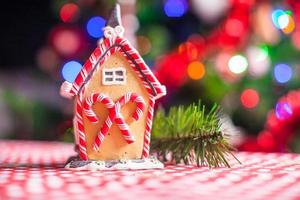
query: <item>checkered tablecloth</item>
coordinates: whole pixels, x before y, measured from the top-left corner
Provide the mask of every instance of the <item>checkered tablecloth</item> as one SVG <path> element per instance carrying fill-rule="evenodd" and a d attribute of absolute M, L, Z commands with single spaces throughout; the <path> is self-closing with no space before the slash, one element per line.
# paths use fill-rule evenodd
<path fill-rule="evenodd" d="M 232 168 L 209 169 L 205 167 L 201 167 L 178 165 L 168 165 L 162 170 L 116 171 L 97 172 L 87 171 L 73 171 L 62 168 L 68 157 L 74 155 L 73 146 L 69 144 L 54 142 L 47 142 L 13 141 L 0 140 L 0 199 L 90 199 L 94 198 L 101 199 L 141 199 L 145 200 L 152 199 L 230 199 L 262 199 L 266 200 L 273 199 L 283 200 L 288 199 L 300 199 L 300 155 L 290 154 L 235 153 L 243 164 L 241 165 L 232 160 Z"/>

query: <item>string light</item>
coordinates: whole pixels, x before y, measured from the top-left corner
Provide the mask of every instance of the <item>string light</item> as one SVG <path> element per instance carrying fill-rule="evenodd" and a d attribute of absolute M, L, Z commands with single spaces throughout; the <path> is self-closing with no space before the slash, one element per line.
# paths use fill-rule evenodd
<path fill-rule="evenodd" d="M 247 60 L 244 56 L 240 55 L 236 55 L 232 57 L 229 60 L 228 64 L 230 71 L 236 74 L 240 74 L 247 70 L 248 64 Z"/>
<path fill-rule="evenodd" d="M 187 10 L 188 5 L 187 4 L 186 0 L 167 0 L 164 5 L 164 9 L 165 13 L 168 17 L 180 17 L 184 15 Z"/>
<path fill-rule="evenodd" d="M 277 118 L 277 119 L 284 120 L 285 120 L 292 116 L 293 112 L 290 106 L 287 102 L 280 102 L 276 104 L 275 110 L 275 114 Z"/>
<path fill-rule="evenodd" d="M 65 63 L 62 69 L 62 75 L 65 80 L 71 83 L 73 83 L 75 80 L 78 74 L 81 70 L 82 69 L 82 65 L 79 62 L 75 61 L 70 61 L 66 63 Z"/>
<path fill-rule="evenodd" d="M 246 108 L 251 109 L 256 107 L 259 103 L 260 99 L 259 95 L 257 91 L 253 89 L 247 89 L 243 91 L 240 98 L 242 105 Z"/>
<path fill-rule="evenodd" d="M 288 82 L 292 77 L 293 73 L 292 69 L 289 65 L 285 64 L 277 64 L 274 68 L 274 77 L 277 82 L 283 84 Z"/>
<path fill-rule="evenodd" d="M 194 62 L 193 62 L 188 65 L 187 72 L 189 77 L 194 80 L 198 80 L 202 78 L 205 74 L 205 66 L 200 62 L 196 61 Z"/>
<path fill-rule="evenodd" d="M 89 20 L 86 27 L 87 29 L 88 34 L 92 37 L 97 38 L 99 38 L 103 36 L 103 30 L 102 30 L 104 27 L 106 23 L 106 22 L 102 17 L 96 16 L 98 17 L 93 17 L 90 19 Z"/>

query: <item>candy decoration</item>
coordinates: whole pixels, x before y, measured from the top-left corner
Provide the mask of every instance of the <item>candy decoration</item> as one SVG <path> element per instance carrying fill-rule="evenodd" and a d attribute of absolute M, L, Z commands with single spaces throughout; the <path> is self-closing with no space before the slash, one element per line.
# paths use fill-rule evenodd
<path fill-rule="evenodd" d="M 147 158 L 149 156 L 150 146 L 151 130 L 152 126 L 152 122 L 154 110 L 154 106 L 155 102 L 154 98 L 150 98 L 149 103 L 149 109 L 147 115 L 147 119 L 145 131 L 144 138 L 144 143 L 142 155 L 142 158 Z"/>
<path fill-rule="evenodd" d="M 117 51 L 123 55 L 128 61 L 131 66 L 139 77 L 146 89 L 148 93 L 152 95 L 156 100 L 167 93 L 165 87 L 160 84 L 156 78 L 149 69 L 138 53 L 129 43 L 127 39 L 122 38 L 118 37 L 114 38 L 109 38 L 101 39 L 99 43 L 99 47 L 96 48 L 90 57 L 83 66 L 82 71 L 78 75 L 73 83 L 72 89 L 69 91 L 73 95 L 77 95 L 85 83 L 85 81 L 90 73 L 92 73 L 93 68 L 101 66 L 104 62 L 108 58 Z M 100 56 L 103 55 L 103 57 Z M 134 61 L 131 60 L 134 59 Z"/>
<path fill-rule="evenodd" d="M 108 132 L 114 122 L 116 123 L 125 139 L 129 144 L 134 142 L 134 138 L 130 132 L 129 128 L 124 119 L 121 113 L 121 107 L 131 101 L 136 103 L 137 107 L 135 112 L 134 112 L 132 117 L 136 122 L 142 116 L 145 108 L 145 103 L 142 97 L 136 94 L 132 93 L 128 93 L 121 97 L 115 104 L 110 98 L 103 94 L 96 93 L 91 95 L 91 96 L 86 98 L 83 104 L 83 109 L 85 114 L 89 120 L 89 121 L 93 123 L 97 123 L 98 119 L 95 113 L 91 107 L 97 102 L 103 103 L 109 111 L 109 114 L 95 139 L 94 150 L 99 150 L 100 146 Z"/>
<path fill-rule="evenodd" d="M 84 134 L 83 118 L 82 101 L 82 96 L 81 94 L 77 97 L 76 106 L 76 114 L 74 118 L 74 120 L 76 127 L 74 130 L 75 130 L 75 138 L 78 137 L 79 139 L 77 146 L 78 146 L 79 152 L 79 156 L 80 156 L 82 160 L 88 160 L 86 145 L 85 132 Z"/>

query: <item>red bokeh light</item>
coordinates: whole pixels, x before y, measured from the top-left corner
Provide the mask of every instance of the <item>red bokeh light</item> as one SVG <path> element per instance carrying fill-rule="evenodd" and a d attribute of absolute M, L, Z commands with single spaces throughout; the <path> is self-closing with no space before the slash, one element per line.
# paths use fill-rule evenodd
<path fill-rule="evenodd" d="M 62 55 L 67 56 L 74 54 L 78 49 L 80 45 L 80 40 L 79 36 L 76 32 L 69 30 L 64 30 L 58 33 L 57 34 L 55 38 L 54 36 L 54 45 L 57 51 L 62 54 Z"/>
<path fill-rule="evenodd" d="M 72 3 L 69 3 L 65 4 L 61 7 L 60 12 L 60 17 L 63 22 L 72 22 L 76 20 L 79 16 L 79 8 L 76 4 Z"/>
<path fill-rule="evenodd" d="M 66 25 L 62 25 L 54 28 L 51 32 L 49 36 L 49 42 L 50 44 L 59 56 L 61 56 L 65 58 L 69 58 L 73 56 L 77 56 L 86 49 L 86 43 L 87 45 L 86 39 L 83 34 L 79 28 L 67 26 Z"/>
<path fill-rule="evenodd" d="M 259 95 L 257 91 L 253 89 L 247 89 L 243 91 L 240 98 L 241 102 L 243 106 L 250 109 L 256 107 L 258 105 L 260 98 L 259 100 Z"/>

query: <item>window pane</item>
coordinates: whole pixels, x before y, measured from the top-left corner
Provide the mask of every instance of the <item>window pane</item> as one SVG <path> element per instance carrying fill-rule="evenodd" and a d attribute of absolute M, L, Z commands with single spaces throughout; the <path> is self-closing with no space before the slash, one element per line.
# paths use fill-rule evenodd
<path fill-rule="evenodd" d="M 114 80 L 123 82 L 124 80 L 124 78 L 117 78 Z"/>
<path fill-rule="evenodd" d="M 114 72 L 116 73 L 114 74 L 121 76 L 123 76 L 123 71 L 119 70 Z"/>
<path fill-rule="evenodd" d="M 113 75 L 113 72 L 111 71 L 105 71 L 105 75 Z"/>
<path fill-rule="evenodd" d="M 110 82 L 108 81 L 113 81 L 113 78 L 109 78 L 107 77 L 106 76 L 105 81 Z"/>

